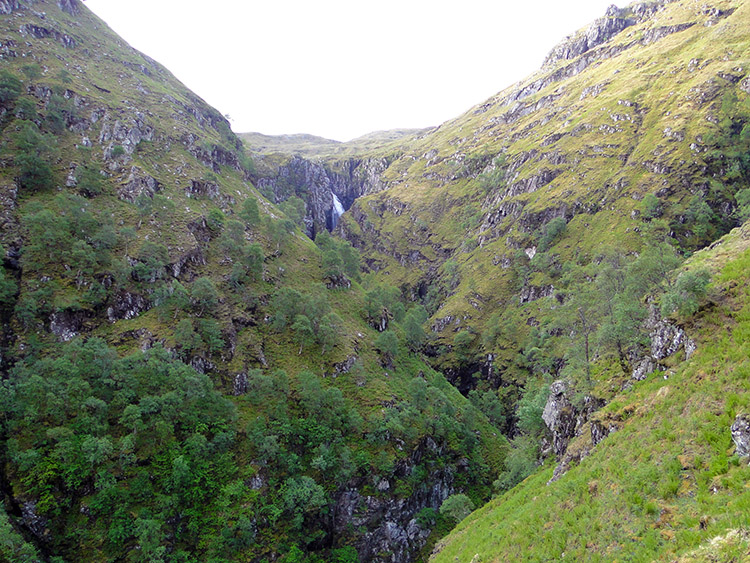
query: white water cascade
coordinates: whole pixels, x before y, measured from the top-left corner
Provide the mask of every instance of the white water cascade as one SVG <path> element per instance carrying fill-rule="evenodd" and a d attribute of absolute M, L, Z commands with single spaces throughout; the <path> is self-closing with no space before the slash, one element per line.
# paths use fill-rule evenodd
<path fill-rule="evenodd" d="M 345 210 L 342 204 L 338 198 L 335 193 L 331 192 L 333 202 L 332 217 L 332 228 L 335 228 L 338 222 L 339 217 L 343 214 Z"/>

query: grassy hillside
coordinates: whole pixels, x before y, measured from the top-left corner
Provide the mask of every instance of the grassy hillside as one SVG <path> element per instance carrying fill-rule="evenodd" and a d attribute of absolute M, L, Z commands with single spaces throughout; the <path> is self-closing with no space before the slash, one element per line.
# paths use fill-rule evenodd
<path fill-rule="evenodd" d="M 550 465 L 467 518 L 436 550 L 431 561 L 744 561 L 750 558 L 750 543 L 747 536 L 750 496 L 746 484 L 750 475 L 747 459 L 735 456 L 730 429 L 737 415 L 749 412 L 750 394 L 747 387 L 750 296 L 748 289 L 750 228 L 746 225 L 731 232 L 712 248 L 699 252 L 685 264 L 686 270 L 707 267 L 711 273 L 712 284 L 699 312 L 684 321 L 699 345 L 694 355 L 665 372 L 659 371 L 614 398 L 595 418 L 615 422 L 619 428 L 596 447 L 592 454 L 554 483 L 546 484 L 553 474 Z"/>

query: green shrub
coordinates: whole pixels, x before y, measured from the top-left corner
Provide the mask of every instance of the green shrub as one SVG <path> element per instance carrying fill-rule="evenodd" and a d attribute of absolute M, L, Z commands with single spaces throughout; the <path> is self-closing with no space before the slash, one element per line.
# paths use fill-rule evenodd
<path fill-rule="evenodd" d="M 0 103 L 6 103 L 15 100 L 20 94 L 22 90 L 22 83 L 17 77 L 6 69 L 2 69 L 0 72 Z"/>
<path fill-rule="evenodd" d="M 469 515 L 474 509 L 474 504 L 469 497 L 464 494 L 454 494 L 444 500 L 440 507 L 440 514 L 457 523 L 461 521 Z"/>
<path fill-rule="evenodd" d="M 704 269 L 699 270 L 684 272 L 679 275 L 673 288 L 661 297 L 661 311 L 664 316 L 668 316 L 676 312 L 682 316 L 690 316 L 699 310 L 701 300 L 706 296 L 708 287 L 710 280 L 710 273 Z"/>

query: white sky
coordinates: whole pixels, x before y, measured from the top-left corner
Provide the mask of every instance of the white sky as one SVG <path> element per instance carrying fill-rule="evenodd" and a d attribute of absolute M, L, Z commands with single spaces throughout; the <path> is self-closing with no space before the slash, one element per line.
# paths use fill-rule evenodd
<path fill-rule="evenodd" d="M 220 111 L 231 116 L 233 129 L 238 132 L 256 131 L 268 134 L 309 133 L 343 141 L 376 130 L 435 126 L 458 115 L 536 70 L 549 50 L 565 36 L 603 15 L 611 0 L 313 0 L 85 0 L 87 5 L 133 46 L 165 65 L 184 83 Z"/>

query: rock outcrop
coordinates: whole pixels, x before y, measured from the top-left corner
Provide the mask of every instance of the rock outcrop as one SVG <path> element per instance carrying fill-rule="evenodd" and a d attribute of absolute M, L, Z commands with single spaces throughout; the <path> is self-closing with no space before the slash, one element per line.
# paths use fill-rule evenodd
<path fill-rule="evenodd" d="M 80 14 L 80 7 L 79 0 L 58 0 L 58 5 L 60 9 L 69 14 L 74 16 Z"/>
<path fill-rule="evenodd" d="M 561 60 L 568 60 L 577 57 L 609 40 L 625 29 L 637 23 L 636 18 L 624 17 L 626 12 L 613 5 L 607 10 L 605 17 L 598 19 L 582 32 L 565 39 L 550 52 L 545 60 L 544 64 L 548 65 Z"/>
<path fill-rule="evenodd" d="M 0 13 L 5 15 L 10 14 L 15 10 L 19 10 L 19 5 L 18 0 L 0 0 Z"/>
<path fill-rule="evenodd" d="M 643 326 L 649 331 L 649 337 L 651 342 L 650 349 L 639 357 L 634 363 L 634 369 L 632 373 L 632 378 L 639 381 L 644 379 L 650 374 L 658 369 L 663 369 L 663 360 L 674 355 L 684 349 L 686 359 L 690 358 L 697 348 L 696 342 L 688 337 L 683 329 L 662 317 L 657 307 L 652 304 L 650 308 L 649 315 Z"/>
<path fill-rule="evenodd" d="M 294 156 L 285 164 L 279 167 L 275 174 L 258 179 L 258 186 L 273 193 L 273 199 L 278 203 L 296 194 L 302 196 L 306 204 L 305 222 L 308 234 L 312 237 L 322 229 L 333 230 L 342 211 L 350 208 L 355 199 L 362 196 L 383 191 L 387 186 L 381 176 L 391 163 L 388 159 L 382 158 L 359 159 L 355 158 L 329 162 L 312 161 L 299 156 Z"/>
<path fill-rule="evenodd" d="M 550 433 L 552 444 L 552 451 L 559 460 L 565 453 L 571 439 L 580 434 L 581 430 L 593 413 L 600 409 L 605 404 L 603 400 L 590 396 L 585 396 L 580 405 L 575 405 L 571 400 L 572 389 L 567 381 L 558 380 L 551 385 L 548 399 L 542 414 L 542 418 Z"/>
<path fill-rule="evenodd" d="M 368 531 L 356 538 L 356 547 L 360 561 L 406 563 L 412 560 L 414 556 L 426 543 L 430 530 L 421 527 L 416 518 L 417 513 L 426 507 L 437 511 L 444 500 L 455 492 L 453 485 L 454 475 L 449 466 L 433 472 L 426 482 L 418 486 L 410 496 L 401 499 L 387 494 L 391 488 L 390 480 L 408 476 L 425 458 L 441 455 L 442 449 L 432 438 L 427 438 L 413 453 L 410 457 L 398 464 L 391 476 L 386 479 L 380 477 L 374 487 L 381 495 L 363 494 L 360 487 L 348 488 L 337 495 L 332 515 L 334 532 L 337 538 L 347 534 L 349 530 L 363 528 Z"/>
<path fill-rule="evenodd" d="M 741 414 L 736 417 L 734 422 L 731 427 L 731 433 L 732 439 L 736 447 L 735 454 L 741 457 L 750 456 L 750 416 Z"/>

